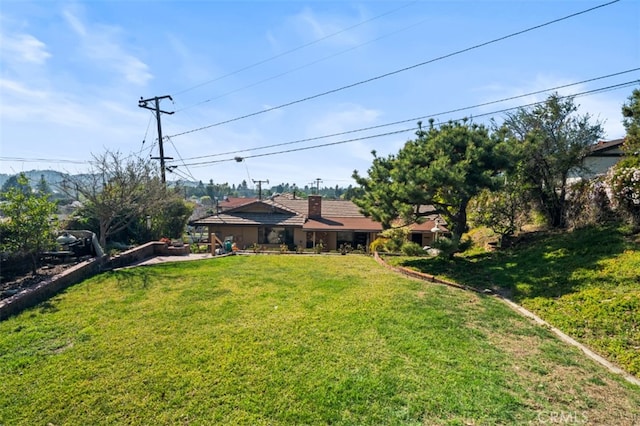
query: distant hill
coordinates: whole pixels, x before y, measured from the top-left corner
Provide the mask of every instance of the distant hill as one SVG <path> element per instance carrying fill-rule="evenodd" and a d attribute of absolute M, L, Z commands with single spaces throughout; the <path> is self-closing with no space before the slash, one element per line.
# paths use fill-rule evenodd
<path fill-rule="evenodd" d="M 51 170 L 32 170 L 23 172 L 29 180 L 32 187 L 36 185 L 40 180 L 41 176 L 45 175 L 44 176 L 45 181 L 55 190 L 56 187 L 60 185 L 60 184 L 68 174 L 57 171 Z M 8 174 L 0 173 L 0 187 L 12 176 L 19 174 L 19 173 L 12 174 Z"/>

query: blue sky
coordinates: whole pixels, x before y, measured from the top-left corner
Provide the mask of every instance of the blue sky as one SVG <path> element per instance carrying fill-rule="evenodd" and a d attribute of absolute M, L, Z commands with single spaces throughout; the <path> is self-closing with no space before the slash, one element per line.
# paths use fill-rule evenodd
<path fill-rule="evenodd" d="M 138 106 L 138 99 L 170 95 L 173 100 L 161 100 L 161 109 L 176 112 L 162 117 L 166 156 L 174 157 L 175 172 L 167 174 L 169 181 L 181 178 L 230 183 L 268 179 L 271 185 L 286 182 L 303 186 L 320 177 L 323 186 L 349 186 L 354 168 L 364 173 L 372 162 L 371 150 L 383 155 L 394 153 L 413 135 L 414 118 L 432 116 L 439 122 L 471 116 L 477 122 L 503 118 L 499 110 L 545 99 L 547 92 L 449 114 L 444 112 L 587 80 L 640 67 L 640 1 L 624 0 L 551 25 L 439 60 L 435 59 L 606 3 L 602 1 L 220 1 L 104 1 L 71 2 L 3 0 L 0 6 L 0 173 L 13 173 L 35 169 L 51 169 L 75 173 L 87 170 L 91 156 L 108 150 L 150 157 L 158 155 L 155 119 L 151 112 Z M 581 112 L 603 122 L 607 140 L 624 136 L 619 109 L 637 85 L 575 98 Z M 639 70 L 558 90 L 562 94 L 581 93 L 640 79 Z M 406 123 L 265 149 L 258 148 L 403 121 Z M 259 155 L 358 138 L 365 139 L 319 148 L 263 156 Z M 276 107 L 371 79 L 375 80 L 281 108 Z"/>

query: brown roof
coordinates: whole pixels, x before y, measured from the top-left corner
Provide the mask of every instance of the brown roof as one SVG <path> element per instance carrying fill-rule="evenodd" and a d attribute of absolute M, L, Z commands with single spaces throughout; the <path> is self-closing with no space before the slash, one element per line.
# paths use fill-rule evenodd
<path fill-rule="evenodd" d="M 223 199 L 218 201 L 218 207 L 220 211 L 224 211 L 238 207 L 258 200 L 257 198 L 235 197 L 226 197 Z"/>
<path fill-rule="evenodd" d="M 363 216 L 358 207 L 352 202 L 348 200 L 330 200 L 322 199 L 321 211 L 323 217 L 361 217 Z M 308 216 L 308 209 L 309 201 L 306 199 L 290 199 L 283 197 L 274 197 L 272 202 L 297 212 L 302 215 Z"/>
<path fill-rule="evenodd" d="M 604 155 L 606 151 L 611 151 L 619 148 L 624 144 L 624 139 L 615 139 L 617 140 L 605 141 L 600 141 L 590 147 L 590 151 L 591 151 L 589 155 L 593 156 L 597 156 Z M 623 154 L 618 154 L 621 155 Z"/>
<path fill-rule="evenodd" d="M 230 199 L 228 207 L 218 214 L 199 219 L 191 222 L 194 226 L 221 225 L 252 226 L 258 225 L 277 226 L 301 226 L 304 230 L 313 231 L 337 231 L 374 232 L 382 231 L 381 224 L 365 216 L 360 212 L 359 207 L 349 200 L 330 200 L 322 199 L 321 206 L 322 217 L 308 218 L 309 199 L 293 199 L 277 196 L 269 199 L 242 198 Z M 429 215 L 423 223 L 410 225 L 412 232 L 430 232 L 435 225 L 436 215 Z M 447 232 L 443 225 L 438 226 L 443 232 Z"/>
<path fill-rule="evenodd" d="M 235 225 L 250 226 L 255 225 L 286 226 L 302 226 L 304 223 L 304 218 L 298 215 L 293 214 L 271 213 L 246 213 L 239 212 L 231 214 L 221 213 L 221 214 L 210 216 L 192 222 L 192 226 L 219 225 Z"/>
<path fill-rule="evenodd" d="M 365 217 L 333 217 L 329 218 L 323 217 L 319 218 L 309 219 L 303 226 L 303 230 L 314 231 L 344 231 L 367 232 L 383 231 L 381 224 Z"/>

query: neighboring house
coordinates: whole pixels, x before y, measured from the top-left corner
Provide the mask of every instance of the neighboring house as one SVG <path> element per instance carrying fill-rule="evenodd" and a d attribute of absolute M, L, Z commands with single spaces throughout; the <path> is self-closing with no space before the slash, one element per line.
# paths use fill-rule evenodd
<path fill-rule="evenodd" d="M 253 202 L 257 200 L 257 198 L 238 197 L 229 197 L 225 196 L 225 198 L 213 200 L 213 204 L 208 206 L 200 204 L 196 204 L 189 220 L 191 222 L 218 212 L 224 211 L 235 208 L 239 206 Z"/>
<path fill-rule="evenodd" d="M 321 242 L 326 250 L 338 250 L 342 244 L 349 244 L 354 248 L 361 246 L 367 248 L 382 230 L 381 224 L 365 217 L 354 203 L 344 200 L 325 200 L 320 196 L 310 196 L 306 199 L 292 199 L 285 196 L 278 196 L 263 200 L 251 200 L 243 204 L 200 219 L 191 221 L 191 226 L 202 226 L 208 229 L 210 242 L 212 239 L 211 234 L 216 234 L 221 240 L 232 239 L 239 248 L 245 249 L 255 244 L 267 247 L 276 248 L 285 243 L 291 249 L 298 245 L 310 249 Z M 411 240 L 423 246 L 434 241 L 436 221 L 440 224 L 445 224 L 437 215 L 426 218 L 424 223 L 411 226 Z M 439 232 L 447 232 L 443 225 L 437 225 Z"/>
<path fill-rule="evenodd" d="M 574 178 L 590 179 L 597 176 L 606 174 L 610 168 L 614 166 L 623 157 L 624 153 L 621 148 L 625 139 L 617 139 L 610 141 L 601 141 L 591 146 L 590 153 L 584 158 L 583 163 L 585 170 L 577 172 Z"/>

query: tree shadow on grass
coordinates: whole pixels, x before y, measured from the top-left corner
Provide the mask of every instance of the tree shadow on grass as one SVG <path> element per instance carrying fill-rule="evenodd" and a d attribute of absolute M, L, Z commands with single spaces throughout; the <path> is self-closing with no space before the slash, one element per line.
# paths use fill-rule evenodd
<path fill-rule="evenodd" d="M 150 286 L 152 275 L 155 275 L 148 268 L 140 267 L 138 268 L 123 269 L 114 273 L 114 278 L 116 279 L 117 285 L 120 290 L 147 290 Z"/>
<path fill-rule="evenodd" d="M 43 302 L 42 302 L 38 305 L 39 309 L 40 314 L 50 313 L 54 313 L 58 311 L 60 309 L 56 306 L 59 299 L 54 299 L 52 300 L 47 300 Z"/>
<path fill-rule="evenodd" d="M 554 298 L 577 291 L 581 281 L 572 276 L 576 270 L 595 273 L 601 268 L 600 261 L 620 254 L 628 247 L 623 235 L 615 226 L 608 227 L 592 227 L 576 230 L 572 232 L 528 234 L 516 242 L 514 246 L 505 250 L 469 256 L 457 256 L 452 259 L 436 258 L 409 260 L 401 265 L 426 273 L 447 278 L 476 289 L 483 290 L 488 288 L 509 295 L 515 299 L 539 297 Z"/>

